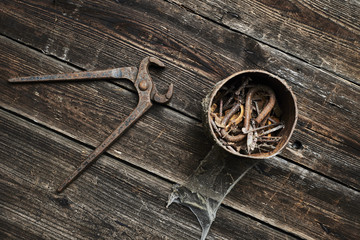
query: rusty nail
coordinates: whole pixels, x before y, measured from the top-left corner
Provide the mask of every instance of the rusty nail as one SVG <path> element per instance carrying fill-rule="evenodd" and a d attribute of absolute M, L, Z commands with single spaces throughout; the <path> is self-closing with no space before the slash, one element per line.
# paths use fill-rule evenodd
<path fill-rule="evenodd" d="M 244 113 L 244 109 L 243 105 L 240 105 L 240 112 L 238 116 L 233 115 L 230 119 L 230 121 L 225 128 L 226 131 L 228 131 L 231 126 L 234 125 L 238 125 L 242 120 Z M 232 118 L 235 117 L 235 118 L 233 121 Z"/>
<path fill-rule="evenodd" d="M 223 100 L 221 97 L 219 107 L 219 117 L 221 118 L 223 114 Z"/>
<path fill-rule="evenodd" d="M 259 136 L 267 135 L 268 134 L 274 132 L 283 128 L 285 127 L 283 126 L 285 125 L 282 124 L 278 125 L 278 126 L 271 129 L 260 134 Z"/>
<path fill-rule="evenodd" d="M 223 139 L 224 139 L 230 142 L 239 142 L 245 138 L 246 136 L 245 134 L 231 135 L 229 135 L 228 131 L 227 133 L 225 129 L 222 129 L 221 132 Z"/>
<path fill-rule="evenodd" d="M 232 116 L 233 115 L 239 110 L 241 103 L 238 101 L 228 112 L 224 117 L 222 120 L 221 125 L 225 126 L 228 122 L 229 120 Z"/>
<path fill-rule="evenodd" d="M 251 82 L 251 78 L 247 77 L 237 90 L 235 91 L 235 95 L 238 95 L 236 96 L 240 95 L 240 93 L 248 84 L 250 80 Z"/>
<path fill-rule="evenodd" d="M 244 128 L 242 129 L 243 133 L 247 134 L 248 133 L 264 129 L 266 128 L 278 126 L 280 123 L 273 123 L 275 124 L 265 125 L 267 126 L 262 126 L 260 127 L 247 130 Z"/>
<path fill-rule="evenodd" d="M 250 123 L 252 108 L 251 109 L 252 98 L 255 93 L 260 90 L 268 92 L 270 96 L 270 100 L 267 104 L 259 114 L 255 120 L 258 124 L 261 122 L 272 109 L 274 107 L 275 103 L 276 100 L 274 91 L 269 87 L 264 85 L 259 85 L 250 89 L 246 97 L 245 110 L 245 114 L 244 127 L 248 132 L 250 125 Z"/>
<path fill-rule="evenodd" d="M 218 134 L 220 137 L 221 135 L 221 134 L 214 120 L 211 118 L 211 124 L 213 128 Z"/>

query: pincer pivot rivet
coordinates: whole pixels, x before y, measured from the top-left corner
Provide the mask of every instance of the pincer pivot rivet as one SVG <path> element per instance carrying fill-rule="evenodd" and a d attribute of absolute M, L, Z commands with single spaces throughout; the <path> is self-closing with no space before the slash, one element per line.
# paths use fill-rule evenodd
<path fill-rule="evenodd" d="M 148 84 L 146 80 L 142 80 L 139 84 L 139 86 L 140 90 L 144 91 L 148 89 L 149 85 L 148 87 Z"/>

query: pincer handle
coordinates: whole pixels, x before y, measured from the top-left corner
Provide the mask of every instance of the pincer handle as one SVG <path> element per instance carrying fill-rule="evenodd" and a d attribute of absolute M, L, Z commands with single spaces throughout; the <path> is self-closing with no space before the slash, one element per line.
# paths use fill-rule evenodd
<path fill-rule="evenodd" d="M 125 130 L 132 126 L 152 105 L 151 102 L 139 102 L 138 106 L 134 109 L 132 113 L 109 135 L 91 154 L 87 157 L 73 173 L 66 178 L 62 184 L 58 187 L 57 192 L 61 192 L 71 183 L 84 171 L 91 165 L 91 163 L 95 162 L 100 155 L 117 139 L 125 132 Z"/>
<path fill-rule="evenodd" d="M 57 74 L 49 75 L 44 75 L 32 76 L 26 77 L 12 78 L 7 81 L 17 83 L 26 82 L 40 82 L 63 81 L 87 80 L 110 79 L 128 79 L 134 82 L 137 72 L 137 67 L 124 67 L 122 68 L 118 68 L 105 70 L 93 71 L 76 72 L 70 73 Z"/>

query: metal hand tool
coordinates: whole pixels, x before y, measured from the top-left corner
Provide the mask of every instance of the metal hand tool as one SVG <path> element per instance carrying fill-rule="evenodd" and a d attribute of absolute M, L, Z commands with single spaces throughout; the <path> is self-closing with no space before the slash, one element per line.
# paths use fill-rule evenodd
<path fill-rule="evenodd" d="M 142 60 L 138 69 L 135 67 L 128 67 L 112 69 L 101 71 L 96 71 L 80 72 L 60 74 L 24 77 L 9 79 L 9 82 L 30 82 L 53 81 L 60 81 L 104 79 L 127 79 L 133 82 L 139 96 L 139 101 L 137 106 L 123 122 L 81 163 L 81 165 L 58 187 L 57 192 L 61 192 L 92 163 L 128 128 L 133 124 L 153 105 L 152 101 L 160 103 L 165 103 L 169 101 L 173 93 L 173 84 L 170 84 L 166 93 L 167 94 L 159 94 L 150 76 L 148 69 L 150 64 L 154 64 L 160 67 L 164 67 L 164 64 L 159 59 L 152 57 L 147 57 Z"/>

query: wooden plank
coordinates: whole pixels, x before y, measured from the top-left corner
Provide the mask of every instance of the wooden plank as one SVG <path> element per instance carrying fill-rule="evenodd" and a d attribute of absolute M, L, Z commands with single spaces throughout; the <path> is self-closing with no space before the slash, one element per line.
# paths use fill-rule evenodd
<path fill-rule="evenodd" d="M 358 221 L 359 209 L 356 203 L 360 200 L 359 193 L 286 161 L 276 157 L 275 161 L 266 161 L 256 170 L 251 171 L 226 199 L 226 205 L 250 215 L 267 223 L 305 238 L 314 239 L 325 237 L 331 239 L 338 239 L 345 235 L 356 238 L 358 233 L 352 229 L 360 229 Z M 7 49 L 2 56 L 1 66 L 4 78 L 1 82 L 2 96 L 1 106 L 18 113 L 46 126 L 92 146 L 96 146 L 112 129 L 118 123 L 114 122 L 136 103 L 131 100 L 135 95 L 114 85 L 106 82 L 72 84 L 67 83 L 57 84 L 34 84 L 10 85 L 5 81 L 11 72 L 31 71 L 41 62 L 43 67 L 42 71 L 60 71 L 68 66 L 6 39 L 2 43 L 7 44 L 0 49 Z M 201 132 L 198 122 L 179 113 L 160 106 L 151 110 L 109 150 L 110 154 L 173 182 L 182 183 L 198 165 L 200 159 L 204 157 L 210 146 Z M 71 172 L 78 163 L 86 156 L 87 152 L 73 156 L 65 152 L 58 157 L 58 164 L 69 163 L 56 175 L 60 180 L 54 181 L 54 185 Z M 82 180 L 84 184 L 91 182 L 84 177 L 69 187 L 69 191 L 75 191 Z M 322 226 L 330 230 L 326 232 Z"/>
<path fill-rule="evenodd" d="M 286 156 L 297 162 L 340 181 L 350 186 L 360 190 L 360 180 L 356 174 L 360 166 L 356 160 L 360 147 L 360 124 L 358 120 L 360 112 L 353 107 L 360 101 L 360 87 L 323 72 L 296 59 L 241 35 L 200 19 L 195 15 L 175 6 L 162 1 L 150 2 L 128 6 L 104 1 L 100 3 L 88 1 L 79 5 L 61 4 L 54 6 L 47 2 L 35 1 L 37 2 L 25 1 L 26 11 L 12 2 L 4 6 L 3 23 L 11 22 L 14 27 L 10 27 L 6 24 L 1 25 L 5 34 L 22 41 L 46 53 L 63 59 L 84 68 L 91 69 L 95 67 L 104 68 L 132 65 L 145 55 L 137 56 L 146 52 L 155 53 L 166 60 L 167 68 L 160 74 L 154 74 L 157 83 L 164 82 L 175 82 L 175 96 L 170 105 L 181 112 L 198 118 L 201 104 L 195 104 L 210 90 L 211 84 L 232 72 L 244 68 L 259 67 L 275 73 L 287 80 L 298 97 L 300 112 L 299 130 L 303 132 L 298 140 L 305 143 L 310 141 L 305 137 L 310 128 L 315 138 L 313 142 L 321 143 L 324 139 L 335 143 L 332 139 L 341 142 L 336 144 L 351 150 L 349 155 L 343 156 L 342 151 L 333 153 L 320 145 L 307 147 L 309 154 L 299 154 L 295 151 L 287 151 Z M 37 37 L 15 29 L 32 29 Z M 313 156 L 333 156 L 324 161 Z M 183 49 L 183 53 L 178 56 L 174 49 Z M 119 58 L 119 51 L 124 58 Z M 346 174 L 339 173 L 339 169 L 343 171 Z M 147 15 L 141 14 L 147 10 Z M 84 14 L 77 14 L 80 10 Z M 157 52 L 160 46 L 161 51 Z"/>
<path fill-rule="evenodd" d="M 165 203 L 172 184 L 130 166 L 110 157 L 103 157 L 77 181 L 76 187 L 62 194 L 56 194 L 55 189 L 69 167 L 74 167 L 78 161 L 74 161 L 78 155 L 88 154 L 91 149 L 4 111 L 0 109 L 0 127 L 2 131 L 0 138 L 0 151 L 1 155 L 0 172 L 2 178 L 0 184 L 1 193 L 0 198 L 0 233 L 3 239 L 156 239 L 198 239 L 200 232 L 198 225 L 191 212 L 175 206 L 170 209 L 165 209 Z M 290 236 L 228 209 L 220 208 L 217 221 L 212 228 L 209 239 L 233 239 L 240 235 L 244 239 L 295 239 Z M 66 158 L 66 161 L 59 161 L 59 157 Z"/>
<path fill-rule="evenodd" d="M 257 172 L 251 171 L 247 177 L 237 185 L 225 200 L 223 204 L 229 204 L 228 201 L 240 202 L 243 204 L 234 204 L 235 208 L 241 211 L 247 209 L 247 213 L 259 219 L 266 219 L 270 215 L 269 222 L 288 232 L 291 232 L 305 239 L 358 239 L 360 231 L 359 219 L 360 209 L 358 205 L 360 198 L 359 192 L 350 190 L 344 187 L 328 181 L 323 177 L 278 158 L 262 162 L 257 168 Z M 338 203 L 344 201 L 348 201 L 345 205 L 339 206 Z M 253 187 L 260 191 L 252 191 Z M 259 177 L 264 175 L 270 178 Z M 264 189 L 263 186 L 271 186 Z M 249 192 L 253 194 L 244 194 Z"/>
<path fill-rule="evenodd" d="M 190 11 L 254 38 L 269 45 L 277 48 L 317 67 L 338 74 L 355 83 L 360 85 L 360 40 L 360 3 L 357 1 L 346 1 L 346 2 L 335 0 L 330 1 L 320 0 L 312 1 L 308 0 L 302 1 L 279 1 L 263 0 L 253 1 L 249 0 L 241 1 L 224 1 L 210 0 L 204 1 L 188 0 L 184 1 L 174 0 L 169 1 L 184 7 Z"/>
<path fill-rule="evenodd" d="M 360 151 L 340 142 L 332 140 L 331 138 L 316 133 L 305 128 L 301 130 L 296 129 L 288 146 L 281 155 L 292 160 L 296 159 L 296 162 L 316 171 L 321 173 L 334 179 L 339 180 L 349 186 L 354 187 L 358 190 L 359 172 L 358 168 Z M 303 124 L 301 121 L 299 124 Z M 341 180 L 345 178 L 345 181 Z"/>

